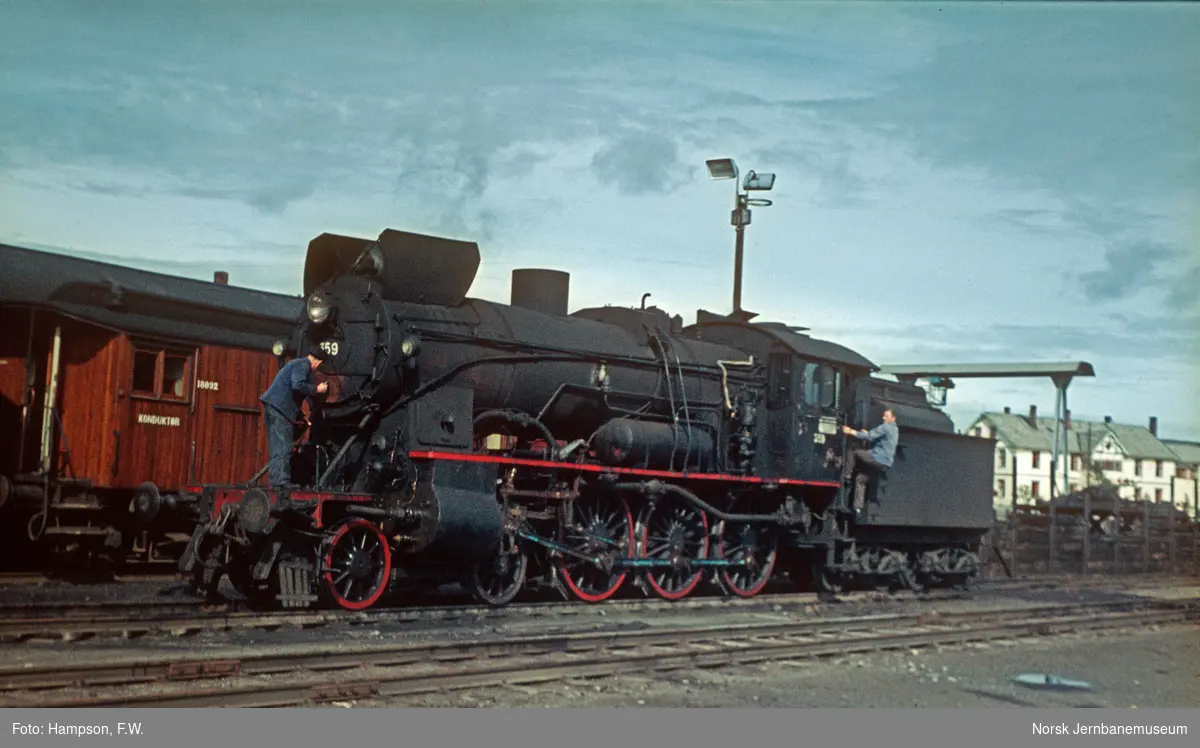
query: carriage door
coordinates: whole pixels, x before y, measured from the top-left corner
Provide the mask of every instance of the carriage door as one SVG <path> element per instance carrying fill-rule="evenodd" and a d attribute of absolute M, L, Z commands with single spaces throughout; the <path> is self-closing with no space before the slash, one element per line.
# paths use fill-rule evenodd
<path fill-rule="evenodd" d="M 279 367 L 273 355 L 211 346 L 201 349 L 196 391 L 197 409 L 197 426 L 194 438 L 194 456 L 191 483 L 232 484 L 248 482 L 267 462 L 268 453 L 261 407 L 258 398 L 270 384 Z"/>
<path fill-rule="evenodd" d="M 842 381 L 842 374 L 827 363 L 797 362 L 802 364 L 801 389 L 803 396 L 802 409 L 803 437 L 797 451 L 797 470 L 808 479 L 819 480 L 839 481 L 840 471 L 832 462 L 831 456 L 837 454 L 839 441 L 838 406 Z"/>
<path fill-rule="evenodd" d="M 125 423 L 118 436 L 119 473 L 116 480 L 122 485 L 135 486 L 144 481 L 153 481 L 163 490 L 172 490 L 185 483 L 191 451 L 192 391 L 195 349 L 168 346 L 148 341 L 131 340 L 132 370 L 128 372 L 128 406 L 125 411 Z"/>

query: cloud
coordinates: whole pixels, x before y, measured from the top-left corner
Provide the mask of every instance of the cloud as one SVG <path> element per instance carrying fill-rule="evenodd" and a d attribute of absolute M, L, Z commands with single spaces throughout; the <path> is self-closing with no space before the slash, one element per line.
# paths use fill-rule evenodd
<path fill-rule="evenodd" d="M 601 138 L 592 167 L 594 177 L 628 195 L 677 190 L 697 169 L 678 164 L 680 143 L 708 143 L 725 131 L 754 129 L 718 113 L 728 108 L 705 99 L 743 89 L 746 103 L 776 111 L 792 102 L 835 98 L 870 67 L 858 61 L 862 15 L 820 14 L 827 29 L 797 32 L 765 19 L 790 15 L 771 8 L 751 18 L 708 7 L 676 13 L 642 5 L 615 21 L 600 8 L 574 8 L 572 13 L 547 12 L 539 5 L 474 9 L 412 7 L 401 29 L 375 8 L 353 4 L 344 8 L 310 6 L 281 14 L 259 9 L 192 17 L 187 30 L 146 36 L 134 21 L 179 19 L 169 7 L 126 9 L 117 17 L 57 19 L 52 12 L 21 14 L 27 33 L 0 47 L 13 77 L 0 89 L 7 105 L 0 115 L 0 158 L 23 166 L 89 163 L 125 173 L 169 177 L 180 195 L 241 202 L 271 216 L 327 190 L 394 192 L 396 209 L 455 231 L 483 231 L 503 223 L 479 204 L 489 187 L 506 167 L 518 178 L 531 162 L 505 159 L 515 147 L 535 152 Z M 732 29 L 753 54 L 725 54 L 713 44 Z M 337 13 L 338 30 L 315 34 L 305 22 Z M 769 55 L 779 68 L 767 75 L 753 74 L 758 56 Z M 795 65 L 825 68 L 823 76 L 795 77 Z M 819 168 L 846 172 L 845 158 Z M 642 37 L 647 23 L 659 29 L 652 42 Z M 53 39 L 54 54 L 30 40 Z M 867 37 L 898 38 L 895 28 Z M 903 54 L 892 63 L 901 69 L 908 63 Z M 788 99 L 776 100 L 782 83 Z"/>
<path fill-rule="evenodd" d="M 1107 365 L 1109 377 L 1133 364 L 1149 361 L 1179 367 L 1200 367 L 1200 340 L 1195 333 L 1200 327 L 1200 314 L 1180 316 L 1111 314 L 1094 317 L 1089 326 L 1071 326 L 1049 323 L 1034 325 L 1003 324 L 977 327 L 951 324 L 914 324 L 891 327 L 866 326 L 821 328 L 818 337 L 844 341 L 878 363 L 888 364 L 954 362 L 977 363 L 1061 360 L 1088 360 L 1099 366 Z"/>
<path fill-rule="evenodd" d="M 1177 234 L 1179 200 L 1200 170 L 1200 152 L 1190 134 L 1200 130 L 1200 89 L 1196 77 L 1180 72 L 1194 68 L 1194 40 L 1200 31 L 1200 16 L 1176 6 L 1148 6 L 1130 15 L 1099 6 L 1074 9 L 1045 24 L 1046 9 L 1017 5 L 996 16 L 969 5 L 906 8 L 907 16 L 939 24 L 930 35 L 938 41 L 926 65 L 893 75 L 869 96 L 825 102 L 818 110 L 864 130 L 879 128 L 894 142 L 903 142 L 916 162 L 944 172 L 978 170 L 994 193 L 1011 190 L 1016 204 L 993 203 L 980 225 L 1011 233 L 1012 227 L 1043 239 L 1085 239 L 1093 248 L 1062 257 L 1062 268 L 1087 267 L 1103 254 L 1103 268 L 1082 273 L 1070 283 L 1088 302 L 1108 304 L 1124 301 L 1153 283 L 1167 283 L 1178 272 L 1183 241 Z M 1017 196 L 1040 196 L 1040 206 Z"/>
<path fill-rule="evenodd" d="M 745 302 L 770 317 L 842 332 L 875 359 L 1012 360 L 1079 355 L 1132 366 L 1134 353 L 1182 366 L 1200 273 L 1182 252 L 1190 238 L 1180 229 L 1199 166 L 1196 81 L 1186 76 L 1199 16 L 1164 6 L 1072 9 L 1046 24 L 1046 9 L 937 6 L 758 4 L 751 15 L 739 4 L 600 5 L 404 4 L 403 9 L 353 2 L 211 10 L 182 15 L 176 3 L 100 12 L 84 3 L 62 14 L 47 0 L 0 29 L 0 164 L 0 205 L 25 203 L 6 234 L 171 261 L 189 251 L 245 280 L 295 287 L 306 241 L 323 230 L 374 236 L 384 225 L 480 240 L 496 297 L 507 297 L 507 270 L 518 263 L 556 265 L 586 280 L 576 297 L 635 304 L 643 288 L 666 306 L 724 308 L 730 277 L 729 183 L 709 185 L 703 159 L 734 156 L 742 168 L 776 172 L 780 178 L 746 237 Z"/>
<path fill-rule="evenodd" d="M 1060 234 L 1065 233 L 1078 234 L 1079 226 L 1071 223 L 1065 219 L 1064 211 L 1038 208 L 1005 208 L 993 211 L 988 219 L 1004 228 L 1017 228 L 1033 234 Z"/>
<path fill-rule="evenodd" d="M 1184 273 L 1175 277 L 1173 282 L 1169 283 L 1169 294 L 1166 302 L 1168 307 L 1179 312 L 1186 312 L 1192 310 L 1200 310 L 1200 265 L 1192 267 Z M 1194 328 L 1200 336 L 1200 319 Z"/>
<path fill-rule="evenodd" d="M 937 35 L 943 42 L 926 67 L 894 76 L 891 87 L 868 100 L 834 105 L 852 119 L 892 124 L 896 135 L 912 142 L 922 160 L 953 167 L 975 163 L 1010 183 L 1050 188 L 1059 193 L 1099 196 L 1118 203 L 1128 201 L 1131 185 L 1139 185 L 1138 194 L 1155 185 L 1164 185 L 1163 174 L 1180 174 L 1200 163 L 1190 135 L 1200 123 L 1196 79 L 1179 72 L 1190 68 L 1200 17 L 1182 8 L 1166 6 L 1144 8 L 1134 15 L 1099 7 L 1075 9 L 1058 17 L 1058 23 L 1045 23 L 1046 9 L 1016 6 L 983 20 L 977 8 L 960 5 L 945 9 L 914 8 L 911 12 L 916 18 L 936 17 L 943 25 Z"/>
<path fill-rule="evenodd" d="M 650 193 L 670 193 L 682 187 L 698 170 L 694 167 L 688 167 L 680 162 L 678 149 L 675 142 L 667 136 L 651 132 L 635 132 L 626 134 L 607 143 L 596 152 L 591 161 L 592 171 L 601 183 L 616 186 L 621 193 L 629 195 L 638 195 Z"/>
<path fill-rule="evenodd" d="M 1155 272 L 1158 265 L 1176 256 L 1175 250 L 1157 243 L 1144 241 L 1116 248 L 1109 248 L 1105 254 L 1105 266 L 1101 269 L 1080 274 L 1079 279 L 1086 296 L 1091 301 L 1100 302 L 1122 300 L 1159 281 Z"/>

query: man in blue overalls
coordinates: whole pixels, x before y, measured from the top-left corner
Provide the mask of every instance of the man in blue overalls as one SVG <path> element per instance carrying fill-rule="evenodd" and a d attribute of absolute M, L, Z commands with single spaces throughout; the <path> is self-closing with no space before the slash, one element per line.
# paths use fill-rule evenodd
<path fill-rule="evenodd" d="M 312 373 L 324 359 L 324 353 L 314 346 L 306 357 L 294 359 L 281 369 L 270 386 L 260 398 L 263 408 L 270 458 L 268 469 L 268 477 L 271 488 L 285 488 L 290 482 L 291 455 L 295 436 L 295 423 L 304 399 L 327 392 L 328 383 L 313 384 Z"/>
<path fill-rule="evenodd" d="M 894 412 L 889 409 L 884 411 L 881 424 L 870 431 L 860 431 L 847 426 L 843 426 L 843 433 L 869 442 L 870 448 L 850 451 L 847 455 L 845 474 L 853 478 L 855 487 L 854 508 L 861 509 L 865 499 L 866 482 L 870 479 L 869 473 L 877 475 L 893 465 L 896 448 L 898 444 L 899 432 Z"/>

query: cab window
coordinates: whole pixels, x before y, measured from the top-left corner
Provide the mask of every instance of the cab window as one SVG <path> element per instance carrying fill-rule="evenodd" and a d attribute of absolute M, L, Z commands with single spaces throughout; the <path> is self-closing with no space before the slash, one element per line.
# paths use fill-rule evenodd
<path fill-rule="evenodd" d="M 836 406 L 840 398 L 842 382 L 840 372 L 825 364 L 807 363 L 805 367 L 804 378 L 804 399 L 806 404 L 820 408 L 831 408 Z"/>

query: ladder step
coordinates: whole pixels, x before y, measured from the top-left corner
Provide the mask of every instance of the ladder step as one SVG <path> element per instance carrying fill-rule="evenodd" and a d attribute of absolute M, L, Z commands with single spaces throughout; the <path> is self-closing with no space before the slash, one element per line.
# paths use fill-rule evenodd
<path fill-rule="evenodd" d="M 101 511 L 104 507 L 98 503 L 78 502 L 71 502 L 69 501 L 51 505 L 51 509 L 57 511 Z"/>
<path fill-rule="evenodd" d="M 64 536 L 106 536 L 110 534 L 111 530 L 107 528 L 99 527 L 71 526 L 46 527 L 45 535 Z"/>

